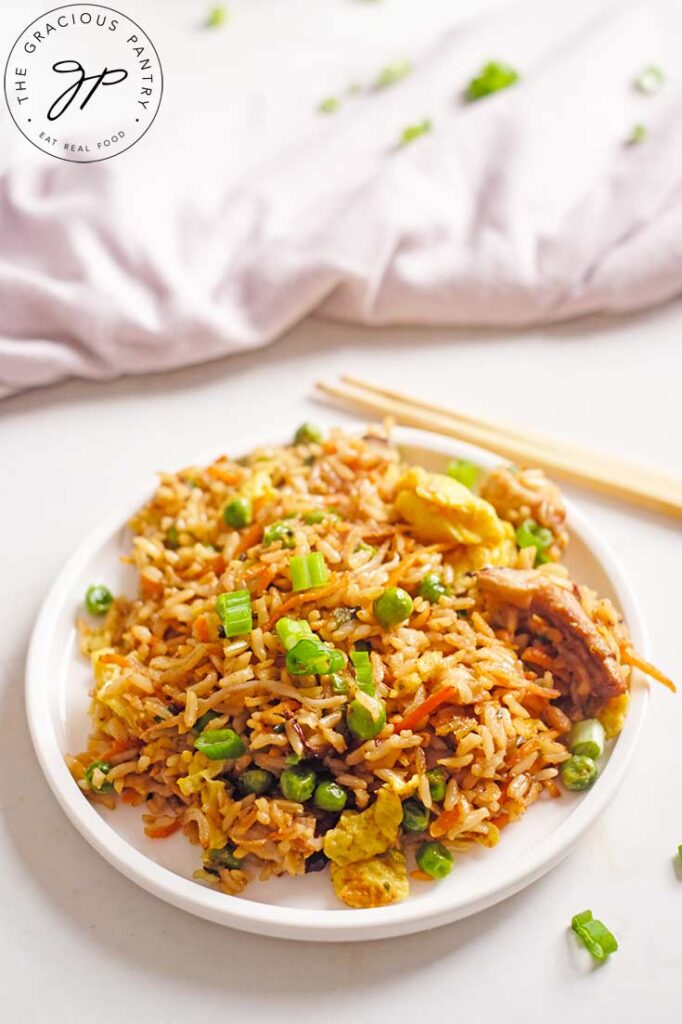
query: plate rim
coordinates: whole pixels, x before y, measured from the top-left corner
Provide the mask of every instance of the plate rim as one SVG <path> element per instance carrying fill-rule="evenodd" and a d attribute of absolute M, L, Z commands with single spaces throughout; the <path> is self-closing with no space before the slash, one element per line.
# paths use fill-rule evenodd
<path fill-rule="evenodd" d="M 531 850 L 528 857 L 502 879 L 479 887 L 478 894 L 449 900 L 443 891 L 436 910 L 423 900 L 370 909 L 314 909 L 228 898 L 164 867 L 128 843 L 79 792 L 69 772 L 53 726 L 49 701 L 44 699 L 44 680 L 50 677 L 48 642 L 56 623 L 61 602 L 70 595 L 89 558 L 126 522 L 132 511 L 149 497 L 150 486 L 130 497 L 86 535 L 58 573 L 42 603 L 31 635 L 26 664 L 25 695 L 28 724 L 37 759 L 51 790 L 74 827 L 107 862 L 146 891 L 183 910 L 225 926 L 274 937 L 303 940 L 346 941 L 387 938 L 434 928 L 476 913 L 520 891 L 559 863 L 609 804 L 624 777 L 637 745 L 649 698 L 649 685 L 639 673 L 632 675 L 637 683 L 624 729 L 595 788 L 582 796 L 566 819 Z M 606 573 L 637 647 L 647 655 L 647 638 L 641 612 L 631 586 L 610 547 L 571 500 L 566 500 L 569 529 L 580 537 Z M 391 438 L 400 446 L 421 447 L 444 456 L 468 456 L 485 466 L 504 461 L 493 451 L 416 428 L 395 427 Z M 277 442 L 254 430 L 243 444 L 247 450 Z"/>

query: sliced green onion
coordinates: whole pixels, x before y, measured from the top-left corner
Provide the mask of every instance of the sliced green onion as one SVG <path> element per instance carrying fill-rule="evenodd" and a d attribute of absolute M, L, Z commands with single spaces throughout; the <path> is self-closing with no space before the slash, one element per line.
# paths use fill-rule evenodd
<path fill-rule="evenodd" d="M 571 926 L 575 933 L 579 936 L 590 953 L 595 959 L 602 961 L 618 949 L 618 944 L 614 936 L 602 922 L 593 918 L 592 912 L 588 910 L 572 917 Z"/>
<path fill-rule="evenodd" d="M 238 869 L 242 866 L 243 859 L 235 857 L 234 852 L 235 848 L 233 844 L 228 843 L 226 847 L 219 849 L 215 848 L 208 851 L 208 859 L 211 864 L 216 866 L 233 870 Z"/>
<path fill-rule="evenodd" d="M 292 588 L 295 593 L 323 585 L 330 579 L 324 557 L 321 552 L 314 552 L 306 555 L 298 555 L 291 558 L 289 563 L 291 575 Z"/>
<path fill-rule="evenodd" d="M 678 845 L 678 858 L 681 865 L 682 865 L 682 844 Z"/>
<path fill-rule="evenodd" d="M 367 651 L 355 649 L 350 654 L 350 658 L 355 670 L 357 684 L 359 689 L 371 696 L 375 695 L 376 690 L 372 666 L 369 653 Z"/>
<path fill-rule="evenodd" d="M 646 126 L 640 123 L 634 125 L 630 134 L 626 141 L 628 145 L 636 145 L 642 143 L 646 138 L 648 133 Z"/>
<path fill-rule="evenodd" d="M 392 86 L 412 72 L 412 65 L 409 60 L 403 59 L 391 63 L 385 66 L 381 71 L 374 84 L 375 89 L 380 90 Z"/>
<path fill-rule="evenodd" d="M 195 722 L 193 730 L 198 733 L 204 732 L 211 721 L 216 718 L 220 717 L 219 713 L 213 710 L 209 710 L 199 717 Z"/>
<path fill-rule="evenodd" d="M 429 118 L 422 121 L 411 125 L 406 126 L 401 133 L 399 140 L 399 144 L 403 146 L 412 142 L 431 131 L 433 127 L 433 123 Z"/>
<path fill-rule="evenodd" d="M 312 638 L 314 635 L 310 626 L 306 620 L 295 620 L 288 617 L 281 617 L 276 624 L 276 629 L 278 636 L 284 647 L 288 651 L 294 647 L 300 639 L 307 638 Z"/>
<path fill-rule="evenodd" d="M 572 754 L 583 755 L 595 760 L 602 756 L 604 750 L 605 732 L 601 723 L 596 719 L 587 719 L 574 724 L 570 731 L 567 745 Z"/>
<path fill-rule="evenodd" d="M 318 106 L 318 112 L 326 114 L 332 114 L 337 112 L 340 107 L 340 102 L 338 98 L 330 96 L 321 101 Z"/>
<path fill-rule="evenodd" d="M 179 546 L 179 532 L 175 523 L 173 523 L 166 532 L 165 539 L 165 546 L 172 550 L 176 550 Z"/>
<path fill-rule="evenodd" d="M 563 784 L 569 791 L 582 791 L 588 788 L 595 782 L 598 775 L 598 767 L 590 757 L 574 754 L 560 765 L 560 773 Z"/>
<path fill-rule="evenodd" d="M 104 780 L 98 785 L 93 782 L 93 775 L 97 772 L 104 776 L 106 776 L 113 766 L 108 762 L 99 760 L 95 760 L 85 770 L 84 776 L 92 790 L 98 793 L 104 793 L 112 791 L 114 787 L 112 782 Z"/>
<path fill-rule="evenodd" d="M 337 673 L 331 673 L 329 677 L 329 681 L 332 692 L 337 695 L 346 695 L 349 691 L 349 683 L 347 678 Z"/>
<path fill-rule="evenodd" d="M 517 527 L 515 533 L 516 542 L 519 548 L 536 547 L 535 566 L 550 561 L 546 553 L 554 541 L 554 536 L 551 530 L 545 527 L 541 527 L 534 519 L 528 518 Z"/>
<path fill-rule="evenodd" d="M 447 475 L 471 489 L 475 484 L 480 471 L 478 467 L 470 461 L 462 459 L 454 459 L 448 465 L 446 471 Z"/>
<path fill-rule="evenodd" d="M 647 95 L 652 95 L 660 90 L 665 82 L 665 76 L 662 70 L 658 66 L 651 65 L 644 68 L 636 77 L 634 83 L 636 88 L 641 92 Z"/>
<path fill-rule="evenodd" d="M 246 745 L 239 735 L 231 728 L 208 730 L 197 736 L 194 742 L 194 747 L 202 753 L 210 760 L 233 760 L 239 758 L 246 751 Z"/>
<path fill-rule="evenodd" d="M 515 69 L 503 62 L 490 62 L 480 70 L 477 76 L 470 81 L 465 94 L 466 98 L 471 101 L 477 100 L 513 85 L 518 81 L 519 76 Z"/>
<path fill-rule="evenodd" d="M 318 637 L 314 637 L 300 639 L 287 653 L 286 664 L 288 672 L 293 675 L 324 675 L 336 673 L 345 667 L 345 657 L 342 652 L 328 648 Z"/>
<path fill-rule="evenodd" d="M 251 599 L 248 589 L 220 594 L 216 602 L 216 611 L 221 620 L 226 637 L 233 637 L 249 633 L 252 628 L 252 620 Z"/>
<path fill-rule="evenodd" d="M 281 541 L 283 548 L 293 548 L 295 541 L 295 533 L 294 529 L 290 524 L 283 521 L 279 521 L 268 525 L 265 529 L 263 535 L 263 544 L 268 545 Z"/>
<path fill-rule="evenodd" d="M 213 7 L 209 12 L 206 22 L 206 28 L 218 28 L 223 26 L 228 19 L 228 10 L 226 6 L 222 5 Z"/>

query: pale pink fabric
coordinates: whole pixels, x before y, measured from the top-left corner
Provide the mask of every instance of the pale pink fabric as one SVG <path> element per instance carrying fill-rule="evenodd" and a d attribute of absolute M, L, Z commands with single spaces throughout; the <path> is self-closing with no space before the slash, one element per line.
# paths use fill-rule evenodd
<path fill-rule="evenodd" d="M 415 72 L 394 89 L 347 102 L 335 117 L 310 112 L 318 96 L 295 88 L 280 101 L 254 94 L 226 107 L 217 133 L 214 113 L 174 111 L 170 83 L 158 118 L 147 137 L 125 156 L 87 166 L 57 162 L 31 149 L 5 117 L 0 130 L 0 152 L 13 151 L 0 177 L 0 395 L 74 375 L 97 378 L 170 368 L 264 345 L 309 313 L 368 324 L 520 324 L 557 320 L 593 311 L 627 311 L 662 301 L 682 291 L 682 4 L 670 2 L 556 4 L 531 0 L 441 36 L 414 56 Z M 457 96 L 472 70 L 491 57 L 507 60 L 521 69 L 523 84 L 469 106 Z M 633 76 L 649 61 L 663 65 L 668 81 L 656 97 L 642 97 L 632 87 Z M 403 150 L 393 146 L 403 124 L 426 116 L 433 119 L 434 131 Z M 635 123 L 646 124 L 649 137 L 639 146 L 624 145 Z"/>

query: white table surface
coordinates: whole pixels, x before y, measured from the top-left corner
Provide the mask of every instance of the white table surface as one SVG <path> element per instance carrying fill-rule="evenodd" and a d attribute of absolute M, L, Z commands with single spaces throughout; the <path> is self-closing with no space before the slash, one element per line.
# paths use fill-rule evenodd
<path fill-rule="evenodd" d="M 313 1024 L 421 1015 L 448 1022 L 551 1019 L 562 1024 L 581 1019 L 670 1021 L 679 1016 L 681 883 L 672 860 L 682 836 L 682 787 L 679 780 L 682 703 L 657 685 L 634 765 L 612 806 L 563 864 L 525 892 L 469 920 L 421 935 L 369 944 L 332 945 L 288 943 L 232 932 L 186 915 L 139 890 L 100 859 L 66 821 L 42 778 L 28 737 L 22 694 L 25 651 L 39 604 L 60 564 L 114 503 L 136 493 L 158 468 L 176 468 L 212 446 L 219 452 L 238 444 L 241 425 L 267 419 L 274 437 L 286 435 L 303 418 L 349 419 L 322 409 L 311 398 L 314 379 L 351 371 L 441 401 L 543 430 L 662 468 L 682 472 L 682 303 L 624 320 L 588 320 L 563 326 L 518 332 L 410 329 L 369 331 L 310 321 L 267 350 L 170 374 L 94 385 L 75 381 L 0 403 L 3 547 L 0 578 L 3 641 L 0 647 L 0 964 L 2 1019 L 15 1022 L 225 1021 Z M 615 547 L 643 608 L 655 661 L 682 682 L 680 579 L 682 554 L 678 525 L 577 492 L 575 496 Z M 614 930 L 622 947 L 607 965 L 594 970 L 579 954 L 567 926 L 573 913 L 589 907 Z M 307 32 L 302 0 L 280 1 L 279 15 L 268 23 L 268 46 L 290 30 L 295 9 L 295 32 Z M 165 31 L 167 49 L 180 48 L 183 28 L 202 16 L 204 5 L 170 3 L 163 12 L 176 20 Z M 149 1 L 124 6 L 151 34 L 160 8 Z M 276 9 L 271 0 L 253 0 L 253 10 L 238 6 L 246 20 Z M 364 12 L 380 32 L 385 24 L 374 10 Z M 26 19 L 50 5 L 26 3 Z M 256 34 L 254 19 L 242 31 Z"/>

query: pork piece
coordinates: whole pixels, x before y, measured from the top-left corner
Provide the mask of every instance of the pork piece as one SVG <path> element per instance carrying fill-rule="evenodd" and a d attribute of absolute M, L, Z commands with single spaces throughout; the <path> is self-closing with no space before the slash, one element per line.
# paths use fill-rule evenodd
<path fill-rule="evenodd" d="M 622 694 L 627 689 L 626 674 L 615 653 L 584 609 L 575 593 L 560 586 L 536 570 L 519 570 L 504 568 L 489 568 L 478 572 L 479 590 L 497 605 L 509 605 L 530 616 L 537 615 L 559 631 L 563 642 L 557 646 L 558 662 L 555 684 L 567 697 L 567 709 L 572 716 L 597 711 L 611 698 Z M 562 681 L 561 662 L 567 667 L 569 678 Z"/>
<path fill-rule="evenodd" d="M 545 475 L 541 469 L 501 466 L 491 472 L 481 485 L 480 496 L 492 504 L 499 517 L 518 527 L 525 519 L 532 518 L 541 526 L 549 529 L 554 536 L 554 543 L 548 553 L 552 560 L 559 560 L 568 543 L 568 534 L 565 526 L 566 512 L 560 491 Z"/>

